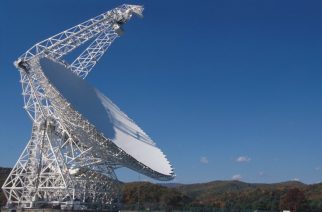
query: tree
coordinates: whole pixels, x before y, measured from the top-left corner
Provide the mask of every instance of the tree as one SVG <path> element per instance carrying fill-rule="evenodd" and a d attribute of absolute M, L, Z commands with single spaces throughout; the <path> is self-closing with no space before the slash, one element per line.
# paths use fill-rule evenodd
<path fill-rule="evenodd" d="M 297 212 L 302 211 L 300 212 L 310 211 L 309 209 L 307 200 L 304 194 L 304 192 L 297 188 L 293 188 L 293 189 L 288 190 L 286 194 L 281 197 L 280 204 L 280 210 L 289 210 L 292 212 Z"/>

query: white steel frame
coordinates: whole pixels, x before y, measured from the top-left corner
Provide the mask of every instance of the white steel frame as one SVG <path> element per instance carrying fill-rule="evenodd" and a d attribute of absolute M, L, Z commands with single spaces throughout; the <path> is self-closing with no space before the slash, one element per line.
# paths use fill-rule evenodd
<path fill-rule="evenodd" d="M 7 207 L 20 207 L 25 208 L 55 206 L 68 209 L 81 210 L 81 204 L 89 207 L 117 209 L 120 192 L 117 178 L 113 170 L 121 166 L 127 166 L 140 171 L 159 178 L 168 178 L 158 174 L 136 161 L 102 135 L 86 120 L 76 111 L 72 109 L 68 103 L 50 84 L 43 74 L 39 64 L 39 58 L 46 57 L 64 64 L 81 78 L 85 78 L 111 44 L 120 34 L 122 25 L 130 19 L 133 13 L 142 16 L 143 7 L 135 5 L 123 5 L 109 11 L 62 32 L 36 44 L 14 62 L 21 75 L 22 94 L 24 99 L 24 108 L 33 122 L 31 137 L 28 143 L 2 187 L 7 200 Z M 95 39 L 74 62 L 70 65 L 61 58 L 90 39 Z M 95 145 L 101 146 L 104 154 L 92 150 Z"/>

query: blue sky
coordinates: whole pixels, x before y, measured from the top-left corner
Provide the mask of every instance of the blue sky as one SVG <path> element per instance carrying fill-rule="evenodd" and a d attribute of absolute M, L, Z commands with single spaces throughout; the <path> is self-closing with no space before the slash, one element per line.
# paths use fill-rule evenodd
<path fill-rule="evenodd" d="M 115 41 L 107 53 L 87 79 L 108 96 L 124 111 L 131 117 L 151 136 L 173 164 L 177 176 L 174 182 L 190 183 L 218 180 L 240 179 L 247 182 L 276 182 L 298 179 L 306 183 L 322 182 L 322 53 L 322 1 L 277 0 L 263 1 L 248 0 L 238 1 L 229 0 L 189 1 L 111 1 L 93 0 L 89 1 L 69 0 L 25 1 L 5 0 L 0 2 L 0 94 L 1 98 L 0 113 L 0 166 L 12 167 L 30 137 L 31 122 L 22 108 L 23 104 L 18 74 L 13 65 L 13 61 L 34 44 L 53 35 L 123 3 L 144 4 L 144 19 L 134 18 L 125 27 L 125 34 Z M 139 179 L 136 173 L 120 169 L 119 176 L 121 180 L 130 181 Z M 148 179 L 141 175 L 140 180 Z"/>

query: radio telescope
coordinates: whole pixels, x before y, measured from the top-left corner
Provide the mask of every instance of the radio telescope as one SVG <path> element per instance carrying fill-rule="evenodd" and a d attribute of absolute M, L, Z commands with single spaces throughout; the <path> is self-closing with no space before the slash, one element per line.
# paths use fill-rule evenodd
<path fill-rule="evenodd" d="M 123 166 L 158 180 L 170 180 L 174 178 L 174 172 L 167 158 L 146 133 L 124 113 L 107 97 L 84 80 L 114 40 L 121 35 L 123 24 L 130 20 L 133 14 L 142 16 L 143 7 L 136 5 L 122 5 L 62 32 L 36 44 L 14 62 L 20 73 L 24 102 L 24 108 L 33 122 L 31 137 L 28 143 L 2 187 L 7 200 L 7 207 L 35 208 L 44 207 L 57 207 L 78 210 L 82 207 L 117 209 L 120 194 L 119 183 L 114 170 Z M 86 49 L 71 63 L 64 61 L 63 57 L 81 45 L 91 40 L 92 41 Z"/>

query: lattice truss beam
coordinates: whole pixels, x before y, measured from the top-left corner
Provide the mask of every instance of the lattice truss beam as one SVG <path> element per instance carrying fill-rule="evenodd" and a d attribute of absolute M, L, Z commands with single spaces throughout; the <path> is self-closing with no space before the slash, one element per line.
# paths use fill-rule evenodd
<path fill-rule="evenodd" d="M 14 62 L 20 73 L 20 79 L 24 101 L 24 108 L 33 122 L 31 137 L 28 143 L 2 187 L 8 201 L 6 206 L 33 207 L 43 203 L 50 204 L 62 204 L 71 201 L 78 201 L 91 204 L 112 205 L 117 202 L 119 193 L 118 181 L 114 172 L 119 164 L 111 159 L 108 163 L 102 161 L 95 153 L 90 146 L 86 146 L 80 141 L 81 137 L 72 133 L 71 127 L 66 125 L 70 120 L 61 120 L 55 113 L 55 107 L 46 96 L 44 86 L 41 82 L 44 77 L 36 68 L 38 59 L 42 57 L 49 57 L 57 61 L 63 62 L 67 67 L 81 78 L 85 78 L 112 43 L 122 32 L 122 25 L 128 21 L 135 14 L 142 16 L 143 7 L 135 5 L 122 5 L 53 36 L 36 44 Z M 90 40 L 94 40 L 70 65 L 62 58 L 76 48 Z M 88 130 L 89 136 L 95 137 L 94 132 Z M 87 128 L 90 124 L 86 124 L 78 127 Z"/>

